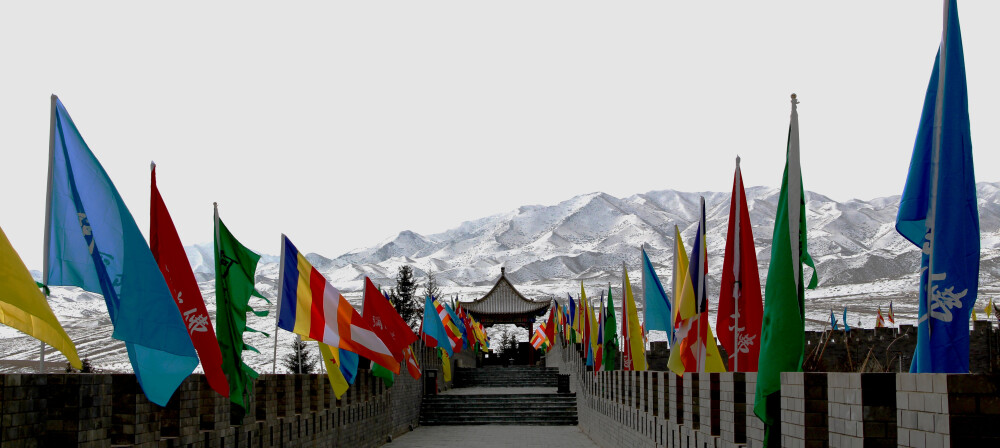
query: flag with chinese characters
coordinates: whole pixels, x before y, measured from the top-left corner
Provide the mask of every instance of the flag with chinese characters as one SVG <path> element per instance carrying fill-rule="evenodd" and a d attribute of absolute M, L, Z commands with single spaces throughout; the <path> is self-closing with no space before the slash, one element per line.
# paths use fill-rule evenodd
<path fill-rule="evenodd" d="M 917 343 L 911 366 L 912 373 L 969 373 L 969 319 L 977 299 L 980 265 L 980 229 L 971 138 L 963 47 L 956 0 L 945 2 L 942 38 L 925 97 L 923 109 L 896 221 L 896 231 L 921 250 Z"/>
<path fill-rule="evenodd" d="M 777 404 L 781 387 L 780 372 L 798 372 L 802 370 L 805 345 L 805 311 L 804 306 L 806 279 L 803 264 L 814 269 L 807 287 L 814 289 L 817 283 L 814 264 L 807 250 L 807 232 L 805 191 L 803 187 L 800 157 L 797 100 L 794 94 L 791 100 L 791 113 L 786 153 L 786 163 L 779 195 L 772 238 L 771 255 L 766 280 L 760 358 L 766 362 L 759 363 L 754 405 L 754 412 L 765 424 L 765 446 L 776 446 L 781 442 L 770 438 L 774 425 L 780 425 L 779 416 L 775 411 L 781 407 Z"/>
<path fill-rule="evenodd" d="M 150 249 L 155 259 L 186 325 L 188 333 L 200 359 L 209 386 L 224 397 L 230 397 L 230 387 L 222 367 L 222 356 L 213 326 L 198 284 L 179 236 L 156 184 L 156 170 L 154 165 L 151 171 L 150 227 L 149 241 Z"/>
<path fill-rule="evenodd" d="M 362 299 L 362 319 L 367 322 L 369 327 L 374 331 L 390 351 L 394 359 L 401 363 L 405 361 L 404 350 L 417 341 L 417 337 L 391 304 L 372 282 L 369 278 L 365 276 L 365 286 Z"/>
<path fill-rule="evenodd" d="M 248 410 L 245 402 L 249 395 L 248 384 L 259 375 L 243 361 L 242 355 L 244 350 L 258 351 L 244 342 L 243 336 L 245 332 L 255 330 L 247 326 L 247 313 L 251 312 L 260 317 L 266 316 L 268 311 L 255 311 L 249 304 L 251 296 L 262 297 L 255 289 L 255 273 L 260 256 L 247 248 L 240 243 L 221 220 L 216 206 L 214 213 L 215 231 L 214 243 L 217 311 L 216 318 L 218 339 L 223 362 L 222 367 L 227 376 L 230 387 L 230 402 L 244 411 Z"/>
<path fill-rule="evenodd" d="M 145 239 L 111 179 L 85 141 L 61 101 L 53 94 L 51 103 L 50 145 L 43 281 L 48 286 L 73 286 L 103 296 L 114 330 L 111 337 L 123 341 L 136 379 L 149 401 L 164 407 L 183 380 L 189 376 L 198 364 L 198 357 L 181 315 Z"/>
<path fill-rule="evenodd" d="M 754 240 L 740 166 L 740 159 L 737 157 L 730 209 L 727 238 L 721 280 L 716 328 L 720 342 L 728 355 L 728 365 L 731 372 L 757 372 L 760 344 L 760 333 L 763 307 Z"/>

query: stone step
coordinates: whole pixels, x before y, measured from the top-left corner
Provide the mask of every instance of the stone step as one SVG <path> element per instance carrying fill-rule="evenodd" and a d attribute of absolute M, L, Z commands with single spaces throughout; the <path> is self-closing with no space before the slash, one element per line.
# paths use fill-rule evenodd
<path fill-rule="evenodd" d="M 420 424 L 424 426 L 456 426 L 460 425 L 464 426 L 471 425 L 506 425 L 529 426 L 574 426 L 578 424 L 578 419 L 556 420 L 530 420 L 508 421 L 479 420 L 475 421 L 444 421 L 426 420 L 421 419 Z"/>
<path fill-rule="evenodd" d="M 551 397 L 541 397 L 537 398 L 527 397 L 521 397 L 506 395 L 498 395 L 489 396 L 475 395 L 447 395 L 443 396 L 437 395 L 424 396 L 424 402 L 432 403 L 453 402 L 487 402 L 492 401 L 508 403 L 519 403 L 524 402 L 528 403 L 535 402 L 576 402 L 575 394 L 551 394 Z"/>
<path fill-rule="evenodd" d="M 476 415 L 462 416 L 464 415 L 421 416 L 420 421 L 422 422 L 426 421 L 449 422 L 469 422 L 473 421 L 496 422 L 540 421 L 574 421 L 578 419 L 577 414 L 565 414 L 563 415 L 528 415 L 524 416 L 508 415 Z"/>
<path fill-rule="evenodd" d="M 456 403 L 452 406 L 437 403 L 425 405 L 421 408 L 429 412 L 448 411 L 451 409 L 455 409 L 472 412 L 497 410 L 499 412 L 514 412 L 538 410 L 552 410 L 575 409 L 575 403 L 545 403 L 523 404 L 493 403 Z"/>
<path fill-rule="evenodd" d="M 425 413 L 420 416 L 426 419 L 449 420 L 488 419 L 502 418 L 517 419 L 538 419 L 549 418 L 554 419 L 577 418 L 577 412 L 573 409 L 572 411 L 550 412 L 534 412 L 512 413 L 471 412 L 469 413 L 453 412 L 443 413 Z"/>

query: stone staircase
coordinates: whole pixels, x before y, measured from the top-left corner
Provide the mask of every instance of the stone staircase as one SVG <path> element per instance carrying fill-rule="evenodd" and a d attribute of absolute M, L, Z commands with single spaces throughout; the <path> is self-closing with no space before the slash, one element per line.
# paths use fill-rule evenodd
<path fill-rule="evenodd" d="M 558 370 L 534 367 L 496 367 L 490 366 L 478 369 L 456 369 L 455 378 L 456 389 L 444 394 L 424 396 L 421 408 L 420 425 L 578 425 L 576 393 L 557 393 Z M 551 388 L 551 392 L 539 391 L 538 388 Z M 482 388 L 483 393 L 477 393 L 476 388 Z M 503 390 L 509 388 L 509 394 Z"/>
<path fill-rule="evenodd" d="M 456 388 L 473 387 L 557 387 L 558 375 L 558 369 L 554 368 L 519 366 L 506 367 L 494 366 L 487 366 L 482 368 L 460 368 L 456 369 L 454 385 Z"/>

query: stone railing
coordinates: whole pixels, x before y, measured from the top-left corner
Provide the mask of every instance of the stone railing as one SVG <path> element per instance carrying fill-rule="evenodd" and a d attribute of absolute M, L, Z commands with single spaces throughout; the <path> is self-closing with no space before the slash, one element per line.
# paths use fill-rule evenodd
<path fill-rule="evenodd" d="M 326 375 L 262 375 L 254 382 L 247 413 L 239 424 L 232 424 L 230 400 L 212 391 L 204 375 L 193 375 L 184 381 L 165 408 L 149 403 L 132 374 L 0 374 L 0 447 L 100 447 L 123 446 L 168 447 L 258 447 L 377 446 L 417 426 L 426 377 L 414 381 L 404 369 L 388 389 L 367 370 L 359 370 L 355 383 L 339 401 L 335 399 Z M 443 381 L 440 362 L 433 351 L 418 343 L 413 348 L 425 371 L 436 369 L 440 391 L 451 386 Z"/>
<path fill-rule="evenodd" d="M 792 447 L 899 446 L 911 447 L 954 446 L 1000 446 L 1000 376 L 972 374 L 810 373 L 781 373 L 781 422 L 776 446 Z M 571 390 L 577 393 L 580 428 L 601 446 L 670 447 L 763 447 L 764 425 L 753 413 L 756 373 L 709 373 L 677 375 L 661 371 L 589 371 L 578 352 L 579 346 L 557 344 L 545 359 L 546 366 L 559 368 L 561 373 L 570 375 Z"/>

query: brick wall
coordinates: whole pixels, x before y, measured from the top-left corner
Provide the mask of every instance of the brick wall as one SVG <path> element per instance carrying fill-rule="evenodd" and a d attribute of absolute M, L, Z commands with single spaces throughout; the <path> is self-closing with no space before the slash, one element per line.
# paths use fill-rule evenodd
<path fill-rule="evenodd" d="M 150 403 L 142 392 L 134 375 L 118 374 L 18 374 L 0 375 L 0 447 L 102 447 L 125 446 L 213 448 L 261 447 L 378 446 L 418 425 L 425 378 L 414 380 L 404 370 L 391 388 L 387 388 L 367 370 L 360 370 L 355 383 L 341 400 L 336 400 L 325 375 L 262 375 L 250 386 L 253 393 L 247 404 L 249 408 L 241 423 L 233 424 L 229 400 L 214 392 L 203 375 L 192 375 L 184 381 L 165 408 Z M 433 351 L 418 344 L 414 349 L 423 369 L 441 371 L 441 362 Z M 438 389 L 443 390 L 451 387 L 439 374 Z"/>
<path fill-rule="evenodd" d="M 801 373 L 783 373 L 780 397 L 781 420 L 773 446 L 806 447 L 843 447 L 916 446 L 925 447 L 1000 446 L 1000 375 L 952 375 L 876 373 Z M 765 427 L 753 413 L 757 373 L 689 374 L 677 376 L 669 372 L 599 372 L 596 376 L 585 368 L 579 356 L 557 344 L 546 356 L 545 364 L 570 375 L 570 388 L 577 394 L 580 428 L 600 446 L 712 448 L 762 447 Z M 713 431 L 713 409 L 718 409 L 718 432 Z"/>

